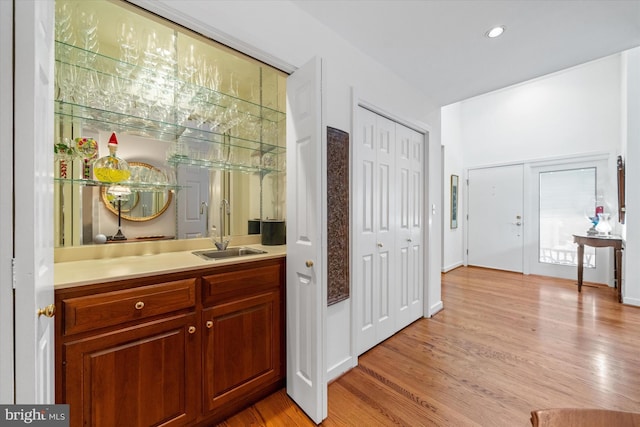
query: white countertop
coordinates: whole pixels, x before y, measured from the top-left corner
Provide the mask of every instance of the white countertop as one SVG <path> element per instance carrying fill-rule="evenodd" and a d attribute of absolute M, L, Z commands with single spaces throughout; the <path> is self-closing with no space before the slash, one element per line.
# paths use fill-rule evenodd
<path fill-rule="evenodd" d="M 193 250 L 178 251 L 144 255 L 137 255 L 58 262 L 54 264 L 54 288 L 59 289 L 76 286 L 93 284 L 116 280 L 136 278 L 156 274 L 171 273 L 234 264 L 250 262 L 265 259 L 280 258 L 286 256 L 286 245 L 270 246 L 253 244 L 241 246 L 254 248 L 266 251 L 266 253 L 214 260 L 206 260 L 193 254 Z"/>

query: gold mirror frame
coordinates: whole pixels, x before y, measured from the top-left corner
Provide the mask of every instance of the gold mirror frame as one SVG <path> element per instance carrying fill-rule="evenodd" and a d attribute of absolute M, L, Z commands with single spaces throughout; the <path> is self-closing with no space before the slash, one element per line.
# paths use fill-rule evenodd
<path fill-rule="evenodd" d="M 128 215 L 129 212 L 137 205 L 138 201 L 129 209 L 125 210 L 121 210 L 121 218 L 129 221 L 138 222 L 150 221 L 158 217 L 166 211 L 171 204 L 173 196 L 172 191 L 166 188 L 167 199 L 162 208 L 157 212 L 149 216 L 139 217 Z M 103 203 L 107 210 L 118 216 L 118 209 L 108 200 L 107 193 L 108 187 L 105 186 L 101 188 L 101 198 Z M 157 167 L 143 162 L 137 162 L 128 162 L 129 166 L 139 166 L 148 168 L 156 171 L 161 172 Z M 136 199 L 140 199 L 137 193 L 142 190 L 133 188 L 132 191 L 132 198 L 135 193 Z"/>

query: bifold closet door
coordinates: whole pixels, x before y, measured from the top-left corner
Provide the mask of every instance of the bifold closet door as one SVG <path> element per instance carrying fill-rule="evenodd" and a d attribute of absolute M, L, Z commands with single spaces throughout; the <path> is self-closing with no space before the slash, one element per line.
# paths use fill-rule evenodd
<path fill-rule="evenodd" d="M 424 136 L 418 132 L 396 123 L 396 193 L 397 200 L 395 204 L 398 218 L 397 229 L 395 233 L 395 248 L 397 253 L 395 270 L 396 292 L 395 312 L 396 316 L 396 330 L 399 330 L 421 317 L 423 313 L 423 258 L 422 212 L 424 188 L 423 182 L 424 146 Z"/>
<path fill-rule="evenodd" d="M 424 171 L 424 135 L 407 127 L 360 107 L 358 111 L 357 129 L 355 133 L 353 173 L 354 181 L 354 300 L 356 323 L 356 350 L 361 354 L 398 331 L 423 315 L 424 273 L 423 223 Z"/>
<path fill-rule="evenodd" d="M 360 354 L 395 333 L 394 312 L 396 292 L 393 286 L 395 275 L 393 268 L 395 264 L 394 237 L 393 232 L 397 221 L 394 204 L 395 178 L 395 123 L 360 107 L 358 121 L 360 127 L 354 149 L 357 153 L 354 160 L 355 174 L 355 227 L 357 235 L 354 244 L 355 260 L 355 288 L 357 327 L 357 347 Z"/>

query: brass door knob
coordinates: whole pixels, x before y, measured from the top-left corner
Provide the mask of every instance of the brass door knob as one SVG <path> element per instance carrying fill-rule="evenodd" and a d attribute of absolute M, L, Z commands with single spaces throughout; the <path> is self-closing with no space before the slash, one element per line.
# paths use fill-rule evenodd
<path fill-rule="evenodd" d="M 143 301 L 137 301 L 135 305 L 135 309 L 139 310 L 143 309 L 145 305 Z"/>
<path fill-rule="evenodd" d="M 189 326 L 188 331 L 189 334 L 194 334 L 196 331 L 196 327 L 194 326 Z"/>
<path fill-rule="evenodd" d="M 44 315 L 45 316 L 50 318 L 54 317 L 56 312 L 56 308 L 54 304 L 51 304 L 43 308 L 39 308 L 37 312 L 38 316 Z"/>
<path fill-rule="evenodd" d="M 307 260 L 305 263 L 305 265 L 309 268 L 311 268 L 314 264 L 312 260 Z"/>
<path fill-rule="evenodd" d="M 210 320 L 206 322 L 206 327 L 209 328 L 209 329 L 213 327 L 213 321 Z"/>

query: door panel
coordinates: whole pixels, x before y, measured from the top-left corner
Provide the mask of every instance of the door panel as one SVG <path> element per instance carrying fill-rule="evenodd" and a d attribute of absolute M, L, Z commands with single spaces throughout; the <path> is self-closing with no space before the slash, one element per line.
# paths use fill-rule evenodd
<path fill-rule="evenodd" d="M 524 229 L 525 223 L 523 216 L 523 165 L 511 165 L 507 166 L 469 170 L 468 203 L 468 264 L 471 265 L 508 271 L 523 272 Z"/>
<path fill-rule="evenodd" d="M 395 242 L 398 255 L 397 266 L 398 271 L 397 276 L 399 280 L 398 299 L 396 303 L 396 326 L 397 330 L 411 323 L 422 315 L 422 276 L 421 272 L 424 262 L 420 259 L 422 234 L 421 233 L 422 194 L 423 188 L 421 180 L 422 174 L 422 135 L 404 126 L 396 125 L 397 146 L 396 172 L 398 179 L 398 224 Z"/>
<path fill-rule="evenodd" d="M 326 220 L 326 147 L 326 135 L 323 130 L 323 101 L 322 60 L 314 58 L 287 78 L 287 176 L 295 178 L 288 181 L 287 190 L 287 281 L 287 392 L 315 423 L 319 423 L 327 416 L 326 353 L 326 320 L 327 296 L 325 271 L 326 259 L 326 233 L 321 232 Z"/>
<path fill-rule="evenodd" d="M 52 403 L 54 399 L 54 367 L 53 318 L 37 315 L 38 309 L 53 304 L 53 152 L 50 145 L 53 132 L 53 54 L 54 2 L 31 2 L 15 1 L 15 21 L 22 24 L 14 28 L 15 45 L 20 47 L 24 53 L 15 57 L 14 87 L 19 96 L 15 97 L 14 162 L 21 167 L 15 169 L 15 180 L 13 192 L 15 199 L 15 210 L 20 213 L 15 216 L 14 233 L 19 233 L 19 239 L 15 239 L 15 275 L 16 279 L 15 306 L 19 308 L 15 313 L 15 339 L 16 365 L 16 399 L 17 403 L 39 404 Z"/>
<path fill-rule="evenodd" d="M 359 130 L 356 134 L 354 145 L 355 190 L 354 215 L 355 220 L 354 225 L 356 236 L 354 240 L 355 276 L 354 299 L 356 297 L 355 314 L 358 355 L 376 344 L 376 329 L 375 324 L 379 310 L 378 302 L 379 295 L 374 286 L 374 282 L 378 276 L 376 269 L 378 255 L 377 250 L 376 233 L 377 227 L 375 215 L 376 211 L 375 183 L 376 159 L 376 115 L 370 111 L 358 108 L 358 122 Z"/>

